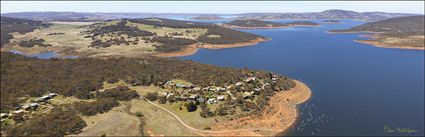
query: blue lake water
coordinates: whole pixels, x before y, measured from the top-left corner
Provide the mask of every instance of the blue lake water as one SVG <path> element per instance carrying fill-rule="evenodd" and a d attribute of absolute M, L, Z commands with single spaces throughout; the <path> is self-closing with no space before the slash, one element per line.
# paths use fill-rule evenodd
<path fill-rule="evenodd" d="M 14 50 L 10 50 L 12 51 L 8 51 L 15 54 L 18 54 L 23 55 L 29 57 L 33 57 L 41 59 L 57 58 L 78 58 L 78 56 L 66 56 L 58 57 L 58 54 L 54 52 L 48 52 L 36 54 L 28 54 L 28 55 L 23 53 L 19 51 Z"/>
<path fill-rule="evenodd" d="M 309 101 L 299 106 L 301 115 L 296 125 L 289 131 L 288 135 L 420 135 L 424 136 L 424 51 L 414 50 L 380 48 L 352 41 L 358 39 L 365 39 L 356 34 L 334 34 L 326 33 L 327 30 L 348 28 L 364 23 L 360 21 L 344 20 L 339 24 L 323 24 L 319 27 L 298 27 L 279 29 L 261 29 L 241 30 L 243 31 L 257 34 L 272 38 L 272 40 L 253 46 L 238 48 L 211 50 L 213 49 L 202 49 L 193 55 L 179 58 L 198 62 L 229 67 L 258 69 L 271 71 L 292 77 L 305 83 L 312 89 L 313 95 Z M 418 131 L 413 133 L 385 132 L 384 126 L 392 128 L 407 128 Z M 290 20 L 283 20 L 277 22 L 286 22 Z"/>
<path fill-rule="evenodd" d="M 331 34 L 325 32 L 328 30 L 349 28 L 364 23 L 359 21 L 344 20 L 339 24 L 323 24 L 319 27 L 296 27 L 280 29 L 262 29 L 240 30 L 272 38 L 272 40 L 248 47 L 225 49 L 201 49 L 194 55 L 182 57 L 179 59 L 191 60 L 203 63 L 229 67 L 258 69 L 271 71 L 292 77 L 305 83 L 312 89 L 313 95 L 309 101 L 299 106 L 301 115 L 297 123 L 286 135 L 398 135 L 424 135 L 424 51 L 380 48 L 355 42 L 352 40 L 365 39 L 356 34 Z M 418 132 L 410 133 L 389 133 L 384 130 L 386 126 L 393 129 L 400 128 L 408 128 Z M 25 56 L 45 59 L 57 57 L 57 53 L 51 52 Z M 202 21 L 213 23 L 221 23 L 229 20 L 220 20 L 218 21 Z M 276 22 L 289 22 L 293 20 L 280 20 Z M 62 58 L 75 58 L 78 56 L 67 56 Z M 10 51 L 19 54 L 23 54 L 17 51 Z M 321 23 L 320 19 L 315 21 Z"/>

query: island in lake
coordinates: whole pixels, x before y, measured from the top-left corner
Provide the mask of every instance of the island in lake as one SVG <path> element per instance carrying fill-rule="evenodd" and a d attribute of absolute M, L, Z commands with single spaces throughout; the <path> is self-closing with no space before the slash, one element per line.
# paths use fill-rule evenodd
<path fill-rule="evenodd" d="M 251 19 L 247 19 L 245 20 L 235 20 L 221 24 L 221 26 L 231 28 L 253 29 L 264 29 L 281 28 L 285 28 L 293 26 L 317 26 L 320 24 L 310 21 L 297 21 L 285 23 L 274 22 L 270 21 L 266 21 Z"/>
<path fill-rule="evenodd" d="M 425 16 L 410 16 L 406 17 L 399 17 L 373 22 L 365 23 L 365 24 L 348 29 L 344 30 L 333 30 L 329 32 L 336 33 L 352 33 L 367 32 L 370 34 L 364 35 L 372 38 L 368 40 L 356 40 L 359 42 L 373 45 L 381 47 L 392 48 L 415 49 L 424 50 L 425 41 L 424 30 L 424 22 Z"/>
<path fill-rule="evenodd" d="M 338 20 L 324 20 L 323 23 L 340 23 L 340 21 Z"/>
<path fill-rule="evenodd" d="M 194 17 L 190 18 L 193 20 L 223 20 L 224 18 L 218 16 L 212 15 L 203 15 Z"/>

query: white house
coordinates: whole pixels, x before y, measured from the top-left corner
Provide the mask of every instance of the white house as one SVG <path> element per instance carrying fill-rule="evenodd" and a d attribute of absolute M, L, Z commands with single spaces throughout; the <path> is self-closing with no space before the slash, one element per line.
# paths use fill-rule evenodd
<path fill-rule="evenodd" d="M 249 82 L 257 80 L 256 79 L 255 75 L 254 77 L 247 77 L 249 78 L 245 79 L 245 82 Z"/>
<path fill-rule="evenodd" d="M 1 118 L 6 118 L 10 115 L 6 113 L 2 113 L 0 114 Z"/>
<path fill-rule="evenodd" d="M 221 95 L 217 97 L 217 98 L 218 101 L 222 101 L 226 98 L 222 95 Z"/>
<path fill-rule="evenodd" d="M 47 95 L 51 98 L 52 98 L 58 95 L 57 93 L 50 93 Z"/>
<path fill-rule="evenodd" d="M 208 104 L 212 104 L 217 103 L 217 100 L 214 98 L 209 98 L 207 101 Z"/>

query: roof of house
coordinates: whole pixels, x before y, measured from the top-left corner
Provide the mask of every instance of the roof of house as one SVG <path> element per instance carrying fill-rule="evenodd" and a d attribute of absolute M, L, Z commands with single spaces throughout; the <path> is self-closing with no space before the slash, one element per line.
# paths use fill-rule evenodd
<path fill-rule="evenodd" d="M 190 95 L 189 98 L 196 98 L 200 95 Z"/>

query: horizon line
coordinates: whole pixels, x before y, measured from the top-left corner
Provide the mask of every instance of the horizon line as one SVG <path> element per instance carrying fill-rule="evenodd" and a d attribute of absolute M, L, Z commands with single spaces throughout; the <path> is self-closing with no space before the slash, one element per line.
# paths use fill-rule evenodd
<path fill-rule="evenodd" d="M 30 11 L 10 12 L 1 12 L 1 14 L 20 13 L 27 13 L 31 12 L 36 13 L 34 12 L 43 13 L 53 12 L 62 13 L 127 13 L 138 14 L 142 13 L 149 14 L 200 14 L 209 15 L 207 14 L 213 15 L 217 15 L 224 14 L 228 15 L 245 14 L 264 13 L 278 14 L 287 13 L 317 13 L 332 10 L 352 11 L 353 12 L 362 13 L 379 12 L 386 13 L 411 14 L 424 15 L 425 13 L 414 13 L 400 12 L 396 12 L 376 11 L 367 11 L 361 12 L 353 10 L 337 9 L 327 9 L 327 10 L 308 12 L 309 11 L 303 12 L 260 12 L 262 11 L 256 12 L 251 12 L 231 13 L 209 13 L 189 12 L 124 12 L 126 11 L 120 12 L 100 12 L 80 11 Z"/>

